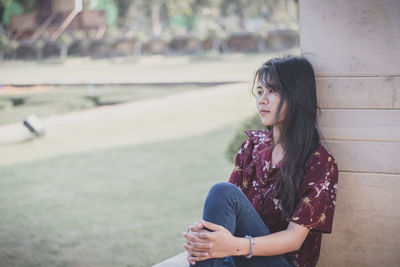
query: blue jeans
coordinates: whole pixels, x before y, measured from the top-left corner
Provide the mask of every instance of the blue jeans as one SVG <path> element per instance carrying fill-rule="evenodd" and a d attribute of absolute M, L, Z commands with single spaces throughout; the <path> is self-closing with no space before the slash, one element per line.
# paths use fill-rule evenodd
<path fill-rule="evenodd" d="M 203 214 L 203 219 L 222 226 L 229 230 L 234 236 L 243 237 L 250 234 L 253 237 L 264 236 L 270 234 L 269 230 L 266 226 L 257 212 L 242 191 L 234 185 L 226 182 L 222 182 L 215 185 L 211 188 L 205 202 Z M 215 258 L 197 262 L 195 267 L 221 267 L 225 266 L 246 267 L 265 267 L 269 266 L 274 267 L 293 267 L 294 265 L 283 255 L 275 256 L 254 256 L 248 259 L 243 256 L 236 256 L 224 258 Z"/>

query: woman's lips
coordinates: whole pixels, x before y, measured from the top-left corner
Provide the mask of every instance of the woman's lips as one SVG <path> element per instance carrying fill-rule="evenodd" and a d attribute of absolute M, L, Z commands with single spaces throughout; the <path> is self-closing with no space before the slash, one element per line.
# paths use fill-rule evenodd
<path fill-rule="evenodd" d="M 271 111 L 262 109 L 258 111 L 260 112 L 259 113 L 262 115 L 270 113 L 270 112 Z"/>

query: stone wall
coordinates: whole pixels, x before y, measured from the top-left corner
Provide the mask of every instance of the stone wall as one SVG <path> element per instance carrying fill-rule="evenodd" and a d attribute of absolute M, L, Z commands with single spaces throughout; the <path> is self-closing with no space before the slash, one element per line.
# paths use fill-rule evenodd
<path fill-rule="evenodd" d="M 336 212 L 332 234 L 324 236 L 319 266 L 400 266 L 400 187 L 400 0 L 332 0 L 328 1 L 310 0 L 300 0 L 299 10 L 300 20 L 300 42 L 302 54 L 313 64 L 317 79 L 318 98 L 321 109 L 320 125 L 328 147 L 335 157 L 340 170 Z"/>

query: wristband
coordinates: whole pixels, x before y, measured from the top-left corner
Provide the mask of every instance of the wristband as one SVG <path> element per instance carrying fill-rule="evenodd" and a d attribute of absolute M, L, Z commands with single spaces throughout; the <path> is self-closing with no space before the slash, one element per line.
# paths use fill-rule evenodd
<path fill-rule="evenodd" d="M 250 243 L 250 250 L 249 254 L 245 256 L 247 258 L 251 258 L 253 255 L 254 246 L 255 244 L 253 239 L 252 236 L 248 235 L 246 235 L 245 238 L 249 239 Z"/>

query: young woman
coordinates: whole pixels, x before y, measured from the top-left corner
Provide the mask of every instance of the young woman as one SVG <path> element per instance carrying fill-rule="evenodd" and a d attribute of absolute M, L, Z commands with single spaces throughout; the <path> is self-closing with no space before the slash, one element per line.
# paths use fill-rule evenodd
<path fill-rule="evenodd" d="M 257 98 L 257 107 L 261 121 L 267 130 L 245 131 L 249 138 L 243 144 L 236 157 L 234 169 L 228 183 L 218 183 L 211 188 L 204 205 L 203 220 L 191 226 L 183 235 L 186 239 L 184 246 L 188 254 L 188 261 L 191 265 L 202 266 L 256 266 L 315 266 L 318 260 L 321 242 L 321 233 L 331 233 L 334 212 L 338 177 L 337 166 L 333 158 L 321 144 L 316 122 L 317 108 L 315 77 L 311 64 L 305 58 L 291 57 L 271 59 L 257 70 L 254 80 L 255 94 Z"/>

